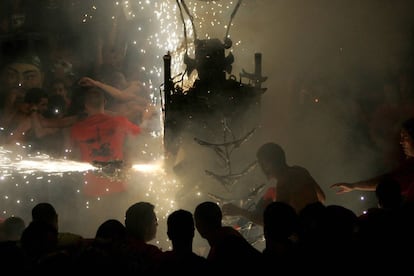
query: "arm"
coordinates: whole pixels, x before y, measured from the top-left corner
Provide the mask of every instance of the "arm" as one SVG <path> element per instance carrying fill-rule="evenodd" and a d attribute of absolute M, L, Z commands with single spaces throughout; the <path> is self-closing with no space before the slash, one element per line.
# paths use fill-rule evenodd
<path fill-rule="evenodd" d="M 83 77 L 79 82 L 80 85 L 85 87 L 92 86 L 97 87 L 103 90 L 109 94 L 114 98 L 120 101 L 131 101 L 144 102 L 148 102 L 148 101 L 141 97 L 133 93 L 131 93 L 131 89 L 130 91 L 128 87 L 126 90 L 121 90 L 117 88 L 112 86 L 93 79 L 88 77 Z"/>
<path fill-rule="evenodd" d="M 5 143 L 8 144 L 14 143 L 21 142 L 25 141 L 25 133 L 27 133 L 32 127 L 31 121 L 29 117 L 24 117 L 17 123 L 17 127 L 13 130 L 13 134 L 6 137 L 5 139 Z"/>
<path fill-rule="evenodd" d="M 40 121 L 43 116 L 42 116 L 36 111 L 34 112 L 32 112 L 31 117 L 30 115 L 32 127 L 34 131 L 35 136 L 38 138 L 39 138 L 52 134 L 56 133 L 59 129 L 57 128 L 47 128 L 43 127 Z"/>
<path fill-rule="evenodd" d="M 45 118 L 42 116 L 37 116 L 37 119 L 42 128 L 64 128 L 69 127 L 79 120 L 77 115 L 71 115 L 73 116 L 68 116 L 61 118 Z"/>
<path fill-rule="evenodd" d="M 231 203 L 227 203 L 222 206 L 222 209 L 223 215 L 236 216 L 240 216 L 245 218 L 258 225 L 264 226 L 263 225 L 263 214 L 265 207 L 273 201 L 271 200 L 260 200 L 253 211 L 250 211 L 246 209 L 242 208 Z"/>
<path fill-rule="evenodd" d="M 373 178 L 361 181 L 350 183 L 336 183 L 331 185 L 330 188 L 339 188 L 336 193 L 340 194 L 356 190 L 365 191 L 375 191 L 377 185 L 382 176 L 378 176 Z"/>

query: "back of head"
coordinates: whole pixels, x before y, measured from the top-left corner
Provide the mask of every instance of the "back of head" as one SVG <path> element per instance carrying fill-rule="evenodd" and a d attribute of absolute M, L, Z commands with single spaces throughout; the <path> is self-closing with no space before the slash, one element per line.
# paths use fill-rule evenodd
<path fill-rule="evenodd" d="M 169 239 L 173 241 L 176 240 L 188 240 L 193 239 L 195 230 L 193 217 L 192 213 L 186 210 L 180 209 L 170 214 L 167 219 L 167 234 Z"/>
<path fill-rule="evenodd" d="M 126 230 L 124 225 L 119 221 L 115 219 L 108 219 L 99 226 L 96 233 L 95 238 L 96 239 L 107 241 L 121 241 L 125 239 L 126 235 Z"/>
<path fill-rule="evenodd" d="M 339 236 L 341 241 L 345 241 L 348 239 L 352 239 L 358 224 L 358 218 L 356 214 L 350 209 L 340 205 L 331 204 L 326 207 L 326 232 L 329 237 L 331 237 L 337 241 Z"/>
<path fill-rule="evenodd" d="M 194 215 L 195 224 L 197 229 L 201 236 L 205 237 L 205 233 L 213 229 L 219 229 L 222 225 L 222 212 L 217 203 L 206 201 L 201 203 L 195 208 Z"/>
<path fill-rule="evenodd" d="M 263 224 L 265 237 L 269 238 L 270 237 L 276 239 L 285 239 L 289 238 L 292 234 L 296 233 L 298 229 L 299 218 L 294 208 L 290 205 L 286 203 L 277 201 L 269 204 L 266 208 L 263 214 Z"/>
<path fill-rule="evenodd" d="M 48 223 L 41 221 L 33 220 L 24 230 L 21 236 L 21 244 L 24 251 L 30 256 L 35 257 L 39 257 L 47 253 L 51 252 L 57 248 L 58 236 L 57 229 Z"/>
<path fill-rule="evenodd" d="M 33 207 L 32 212 L 32 220 L 35 221 L 41 221 L 49 224 L 57 228 L 57 224 L 58 216 L 56 211 L 54 207 L 50 203 L 44 202 L 43 203 L 39 203 L 35 206 Z"/>
<path fill-rule="evenodd" d="M 20 240 L 21 235 L 24 230 L 26 226 L 24 221 L 22 218 L 13 216 L 14 217 L 9 217 L 3 221 L 2 225 L 5 237 L 5 240 Z"/>
<path fill-rule="evenodd" d="M 47 91 L 42 88 L 31 88 L 27 90 L 25 95 L 24 100 L 25 103 L 34 104 L 39 104 L 42 98 L 48 98 Z"/>
<path fill-rule="evenodd" d="M 129 207 L 126 212 L 125 219 L 125 225 L 127 233 L 132 236 L 138 239 L 146 241 L 149 239 L 147 237 L 148 233 L 148 228 L 154 224 L 154 218 L 156 221 L 154 210 L 155 206 L 148 202 L 137 202 Z"/>
<path fill-rule="evenodd" d="M 276 143 L 270 142 L 262 145 L 257 151 L 256 156 L 260 165 L 265 173 L 266 175 L 269 170 L 274 169 L 280 168 L 282 166 L 286 165 L 286 160 L 285 153 L 282 147 Z"/>

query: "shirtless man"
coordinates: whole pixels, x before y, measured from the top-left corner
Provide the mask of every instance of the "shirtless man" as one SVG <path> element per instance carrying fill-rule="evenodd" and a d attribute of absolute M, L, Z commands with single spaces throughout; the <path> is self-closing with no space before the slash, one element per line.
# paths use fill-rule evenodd
<path fill-rule="evenodd" d="M 311 175 L 305 168 L 298 166 L 289 166 L 286 162 L 285 153 L 281 146 L 275 143 L 265 143 L 257 151 L 257 157 L 259 165 L 269 181 L 274 181 L 275 185 L 270 186 L 263 195 L 256 205 L 254 211 L 247 210 L 233 204 L 224 204 L 222 207 L 223 215 L 242 216 L 259 225 L 263 225 L 263 214 L 264 210 L 268 204 L 274 201 L 279 201 L 287 203 L 293 207 L 298 212 L 308 204 L 319 201 L 325 203 L 325 194 L 319 185 Z"/>

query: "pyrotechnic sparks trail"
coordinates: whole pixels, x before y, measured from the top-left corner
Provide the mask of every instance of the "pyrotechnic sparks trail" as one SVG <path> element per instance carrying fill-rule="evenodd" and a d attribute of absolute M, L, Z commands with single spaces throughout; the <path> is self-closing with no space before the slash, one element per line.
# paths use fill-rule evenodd
<path fill-rule="evenodd" d="M 186 1 L 193 20 L 185 16 L 186 34 L 188 41 L 184 40 L 184 27 L 180 15 L 180 11 L 176 1 L 155 0 L 147 1 L 114 1 L 112 20 L 118 15 L 116 7 L 122 6 L 126 20 L 134 26 L 129 35 L 131 45 L 135 46 L 140 62 L 136 67 L 140 74 L 142 83 L 151 91 L 152 104 L 160 110 L 160 116 L 155 116 L 149 127 L 153 141 L 157 145 L 146 150 L 149 156 L 161 156 L 160 148 L 162 132 L 161 97 L 160 89 L 163 81 L 163 57 L 167 52 L 171 52 L 172 62 L 172 75 L 176 78 L 182 78 L 184 88 L 192 86 L 197 75 L 186 76 L 183 58 L 187 50 L 189 56 L 194 56 L 194 45 L 195 31 L 199 39 L 204 39 L 216 37 L 223 39 L 226 33 L 228 19 L 236 3 L 228 0 L 226 5 L 221 1 Z M 2 214 L 16 214 L 24 206 L 32 204 L 41 200 L 49 200 L 53 203 L 62 205 L 67 200 L 74 200 L 81 201 L 83 183 L 80 176 L 85 172 L 100 169 L 92 164 L 65 159 L 55 159 L 45 154 L 26 154 L 27 148 L 21 148 L 9 150 L 0 147 L 0 174 L 2 189 L 0 193 L 0 197 L 5 199 L 0 209 Z M 151 162 L 133 164 L 128 174 L 131 193 L 135 192 L 156 205 L 159 218 L 164 219 L 173 210 L 177 208 L 175 197 L 176 192 L 183 187 L 173 176 L 166 173 L 162 164 L 162 158 L 151 158 Z M 81 20 L 83 24 L 93 23 L 103 11 L 102 1 L 96 1 L 82 15 Z M 194 191 L 194 197 L 200 196 L 199 191 Z M 88 205 L 79 203 L 76 207 Z M 197 30 L 192 29 L 193 24 Z M 188 192 L 191 197 L 193 192 Z"/>
<path fill-rule="evenodd" d="M 34 156 L 17 154 L 14 152 L 0 147 L 0 169 L 3 176 L 12 174 L 13 173 L 27 174 L 31 174 L 36 171 L 54 174 L 55 173 L 76 172 L 81 172 L 90 170 L 94 170 L 97 168 L 89 163 L 79 162 L 63 159 L 53 159 L 49 156 L 45 154 L 39 154 Z"/>
<path fill-rule="evenodd" d="M 138 171 L 144 173 L 155 173 L 162 172 L 163 170 L 162 165 L 158 164 L 133 164 L 132 167 L 135 171 Z"/>

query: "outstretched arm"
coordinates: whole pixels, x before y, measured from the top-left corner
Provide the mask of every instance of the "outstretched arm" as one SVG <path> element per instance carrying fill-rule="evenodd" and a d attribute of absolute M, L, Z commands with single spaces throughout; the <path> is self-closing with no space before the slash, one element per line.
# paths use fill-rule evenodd
<path fill-rule="evenodd" d="M 80 79 L 79 84 L 84 87 L 97 87 L 103 90 L 116 99 L 123 102 L 135 101 L 139 103 L 146 103 L 149 101 L 134 93 L 132 88 L 128 88 L 124 90 L 121 90 L 113 86 L 104 83 L 93 79 L 88 77 L 84 77 Z M 136 90 L 140 89 L 138 84 L 134 83 L 135 90 Z"/>
<path fill-rule="evenodd" d="M 234 216 L 240 216 L 245 218 L 258 225 L 264 226 L 263 225 L 263 214 L 265 207 L 273 201 L 271 200 L 260 200 L 257 204 L 254 210 L 251 211 L 240 207 L 232 203 L 227 203 L 222 206 L 222 209 L 223 215 Z"/>
<path fill-rule="evenodd" d="M 339 190 L 335 193 L 340 194 L 356 190 L 365 191 L 375 191 L 376 187 L 378 183 L 382 176 L 378 176 L 373 178 L 361 181 L 350 183 L 344 183 L 344 182 L 332 184 L 329 188 L 336 188 Z"/>

